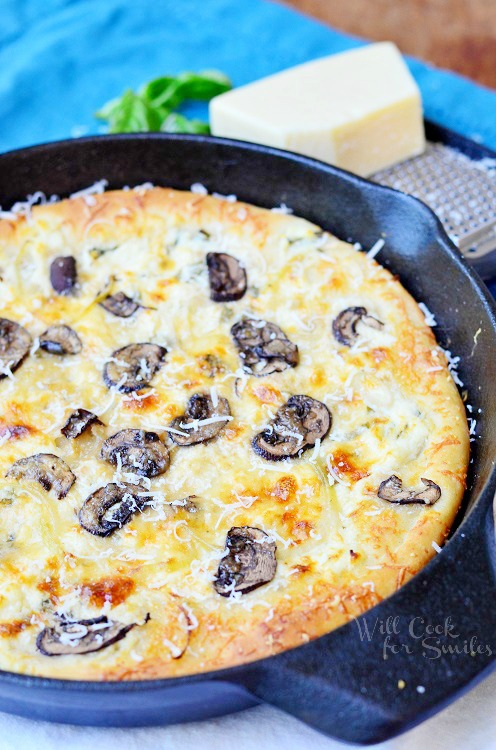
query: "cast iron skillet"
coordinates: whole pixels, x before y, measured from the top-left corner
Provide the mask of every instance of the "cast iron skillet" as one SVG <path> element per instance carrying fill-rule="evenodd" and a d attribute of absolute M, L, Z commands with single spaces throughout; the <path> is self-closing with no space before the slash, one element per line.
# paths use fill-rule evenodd
<path fill-rule="evenodd" d="M 307 158 L 260 146 L 198 136 L 134 135 L 90 138 L 54 143 L 0 156 L 0 203 L 5 207 L 37 190 L 64 196 L 105 176 L 112 188 L 149 182 L 183 189 L 198 181 L 212 190 L 270 208 L 284 202 L 296 212 L 345 239 L 351 238 L 369 248 L 382 236 L 386 241 L 378 259 L 395 273 L 418 300 L 424 300 L 439 322 L 435 331 L 441 344 L 462 357 L 459 369 L 478 423 L 463 517 L 447 546 L 410 583 L 364 616 L 308 644 L 247 665 L 196 676 L 140 682 L 102 683 L 35 678 L 0 671 L 0 709 L 26 716 L 70 723 L 109 726 L 150 725 L 203 719 L 268 701 L 331 736 L 356 743 L 378 742 L 405 730 L 434 713 L 490 671 L 496 650 L 495 559 L 492 507 L 496 484 L 496 401 L 493 394 L 496 381 L 496 310 L 484 287 L 450 242 L 433 213 L 417 200 Z M 430 626 L 440 631 L 430 638 Z"/>

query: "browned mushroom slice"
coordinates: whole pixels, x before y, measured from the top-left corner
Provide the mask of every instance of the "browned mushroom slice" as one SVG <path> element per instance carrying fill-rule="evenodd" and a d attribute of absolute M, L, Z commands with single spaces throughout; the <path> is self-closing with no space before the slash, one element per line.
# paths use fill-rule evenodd
<path fill-rule="evenodd" d="M 196 503 L 197 495 L 189 495 L 181 501 L 173 505 L 178 509 L 182 509 L 192 514 L 196 513 L 201 509 L 197 501 Z"/>
<path fill-rule="evenodd" d="M 65 461 L 56 455 L 48 453 L 40 453 L 17 460 L 11 467 L 7 473 L 6 477 L 12 477 L 16 479 L 24 479 L 36 481 L 47 491 L 53 490 L 59 499 L 65 497 L 76 480 L 75 476 Z"/>
<path fill-rule="evenodd" d="M 63 620 L 55 626 L 43 629 L 38 635 L 36 645 L 39 651 L 46 656 L 59 656 L 91 653 L 102 649 L 115 643 L 123 638 L 136 624 L 125 625 L 116 621 L 109 620 L 105 615 L 92 619 L 73 621 Z"/>
<path fill-rule="evenodd" d="M 299 455 L 308 448 L 315 445 L 317 439 L 322 440 L 327 434 L 331 425 L 331 414 L 325 405 L 319 401 L 304 395 L 295 395 L 279 408 L 274 418 L 262 432 L 256 435 L 252 442 L 253 450 L 266 459 L 275 461 Z"/>
<path fill-rule="evenodd" d="M 120 291 L 115 294 L 107 296 L 106 298 L 99 303 L 105 310 L 118 317 L 127 318 L 133 315 L 137 311 L 140 306 L 136 301 L 129 297 L 121 291 Z"/>
<path fill-rule="evenodd" d="M 334 320 L 332 326 L 333 334 L 337 341 L 346 346 L 351 347 L 356 341 L 358 337 L 357 324 L 361 322 L 370 327 L 378 330 L 384 327 L 383 323 L 368 313 L 365 307 L 351 307 L 342 311 Z"/>
<path fill-rule="evenodd" d="M 113 465 L 120 465 L 124 470 L 149 478 L 162 474 L 168 469 L 170 461 L 168 449 L 161 441 L 156 433 L 137 429 L 125 429 L 115 434 L 104 441 L 99 456 Z"/>
<path fill-rule="evenodd" d="M 424 489 L 416 492 L 415 490 L 403 489 L 402 480 L 394 474 L 381 483 L 377 493 L 379 498 L 386 500 L 393 503 L 404 504 L 410 504 L 415 503 L 429 505 L 434 504 L 441 496 L 441 488 L 431 480 L 424 478 L 420 478 L 425 487 Z"/>
<path fill-rule="evenodd" d="M 74 355 L 80 353 L 82 349 L 82 344 L 80 338 L 73 329 L 66 325 L 55 325 L 48 328 L 39 338 L 39 342 L 40 348 L 52 354 L 61 355 L 69 354 Z"/>
<path fill-rule="evenodd" d="M 247 286 L 247 277 L 245 269 L 235 257 L 225 253 L 208 253 L 206 259 L 208 270 L 210 289 L 210 295 L 212 300 L 218 302 L 227 302 L 239 300 L 245 294 Z"/>
<path fill-rule="evenodd" d="M 80 408 L 75 411 L 70 415 L 65 424 L 61 429 L 62 434 L 69 439 L 75 439 L 85 432 L 92 424 L 103 424 L 99 418 L 90 411 Z"/>
<path fill-rule="evenodd" d="M 73 294 L 77 281 L 77 274 L 76 261 L 73 256 L 61 256 L 54 259 L 50 267 L 50 279 L 52 287 L 58 294 L 65 295 Z"/>
<path fill-rule="evenodd" d="M 245 526 L 231 528 L 227 534 L 225 549 L 229 552 L 220 562 L 213 585 L 218 594 L 228 597 L 235 592 L 245 594 L 273 580 L 276 570 L 276 544 L 265 532 L 257 528 Z"/>
<path fill-rule="evenodd" d="M 0 318 L 0 379 L 7 377 L 8 372 L 13 372 L 23 361 L 29 352 L 32 342 L 31 336 L 26 329 L 15 322 L 4 318 Z"/>
<path fill-rule="evenodd" d="M 177 445 L 187 446 L 213 439 L 222 431 L 228 421 L 232 420 L 229 403 L 226 398 L 218 397 L 215 407 L 210 395 L 197 393 L 189 399 L 186 409 L 185 414 L 174 419 L 169 426 L 168 431 L 171 438 Z"/>
<path fill-rule="evenodd" d="M 231 333 L 240 356 L 244 370 L 259 377 L 282 371 L 290 367 L 295 367 L 298 363 L 298 347 L 289 340 L 281 329 L 273 323 L 261 320 L 245 318 L 231 327 Z"/>
<path fill-rule="evenodd" d="M 163 364 L 167 351 L 164 347 L 150 343 L 138 343 L 126 346 L 112 353 L 110 361 L 106 363 L 103 372 L 104 381 L 108 388 L 115 387 L 122 393 L 129 393 L 143 388 L 148 385 L 153 377 Z"/>
<path fill-rule="evenodd" d="M 134 485 L 110 483 L 92 493 L 86 500 L 79 512 L 79 522 L 84 529 L 97 536 L 108 536 L 127 523 L 135 512 L 143 510 L 146 504 L 146 497 L 138 495 L 143 489 Z"/>

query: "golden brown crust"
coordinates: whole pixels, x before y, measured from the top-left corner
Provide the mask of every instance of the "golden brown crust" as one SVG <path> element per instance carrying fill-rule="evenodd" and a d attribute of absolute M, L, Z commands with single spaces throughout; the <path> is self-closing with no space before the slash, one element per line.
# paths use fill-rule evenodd
<path fill-rule="evenodd" d="M 207 671 L 272 654 L 329 631 L 389 596 L 426 564 L 449 533 L 464 491 L 469 445 L 464 409 L 439 347 L 417 304 L 390 273 L 366 256 L 302 219 L 208 196 L 157 188 L 113 192 L 33 208 L 30 217 L 0 221 L 1 316 L 23 324 L 34 338 L 50 325 L 61 322 L 74 328 L 83 342 L 83 353 L 61 359 L 35 348 L 13 376 L 0 380 L 0 477 L 20 458 L 42 452 L 60 455 L 78 477 L 67 496 L 60 500 L 34 482 L 1 477 L 0 668 L 64 678 L 139 679 Z M 145 485 L 153 504 L 110 537 L 95 538 L 79 526 L 76 513 L 92 490 L 116 479 L 114 467 L 98 458 L 102 440 L 126 427 L 157 431 L 171 448 L 171 468 Z M 253 454 L 250 441 L 291 394 L 310 395 L 328 405 L 334 421 L 328 438 L 289 464 L 267 462 Z M 221 598 L 211 585 L 230 526 L 261 527 L 276 540 L 278 568 L 273 581 L 241 597 Z M 245 314 L 275 322 L 299 348 L 299 366 L 261 378 L 245 376 L 228 330 Z M 120 642 L 93 654 L 49 658 L 36 652 L 35 641 L 40 629 L 62 613 L 77 620 L 105 614 L 125 624 L 138 623 Z M 109 392 L 102 379 L 102 366 L 115 349 L 143 340 L 168 348 L 165 364 L 138 398 Z M 181 448 L 168 441 L 165 427 L 183 411 L 193 392 L 212 392 L 229 400 L 233 420 L 209 443 Z M 205 266 L 206 252 L 228 252 L 245 264 L 249 289 L 241 300 L 223 305 L 210 301 Z M 443 494 L 434 506 L 394 505 L 376 497 L 379 483 L 396 473 L 407 487 L 420 488 L 424 476 L 440 485 Z M 331 335 L 332 322 L 345 307 L 362 306 L 385 325 L 379 330 L 362 327 L 356 345 L 346 348 Z M 58 255 L 76 256 L 80 286 L 75 296 L 58 296 L 50 286 L 48 265 Z M 62 437 L 59 430 L 75 407 L 94 411 L 103 421 L 72 442 Z M 140 310 L 128 319 L 114 318 L 97 303 L 118 290 L 140 301 Z M 176 501 L 195 494 L 199 511 L 192 513 Z"/>

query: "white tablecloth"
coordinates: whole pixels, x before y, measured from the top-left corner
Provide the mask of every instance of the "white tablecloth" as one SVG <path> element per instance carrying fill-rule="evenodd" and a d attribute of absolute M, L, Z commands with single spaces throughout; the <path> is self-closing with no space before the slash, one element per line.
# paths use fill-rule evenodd
<path fill-rule="evenodd" d="M 284 713 L 269 706 L 261 706 L 240 713 L 208 721 L 167 727 L 131 729 L 103 729 L 50 724 L 46 722 L 36 722 L 0 713 L 0 750 L 193 750 L 343 750 L 347 746 L 326 738 Z M 496 672 L 467 695 L 425 723 L 399 738 L 374 747 L 383 750 L 496 750 Z"/>

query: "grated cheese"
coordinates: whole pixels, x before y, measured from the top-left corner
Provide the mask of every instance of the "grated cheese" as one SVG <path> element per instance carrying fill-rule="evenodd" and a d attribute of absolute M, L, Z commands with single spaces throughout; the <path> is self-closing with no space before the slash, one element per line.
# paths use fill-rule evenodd
<path fill-rule="evenodd" d="M 423 302 L 419 302 L 418 305 L 424 315 L 425 323 L 430 327 L 435 327 L 438 325 L 436 320 L 434 316 L 428 308 Z"/>
<path fill-rule="evenodd" d="M 135 192 L 140 193 L 148 191 L 154 188 L 154 184 L 151 182 L 145 182 L 143 183 L 135 186 L 131 189 Z"/>
<path fill-rule="evenodd" d="M 335 481 L 345 486 L 350 487 L 349 483 L 340 477 L 338 473 L 331 463 L 333 459 L 333 455 L 329 454 L 326 459 L 326 464 L 329 476 Z M 332 484 L 335 482 L 329 482 Z"/>
<path fill-rule="evenodd" d="M 315 443 L 314 448 L 310 457 L 310 462 L 315 462 L 319 456 L 321 444 L 321 439 L 317 438 Z"/>
<path fill-rule="evenodd" d="M 208 195 L 208 191 L 206 187 L 204 185 L 200 183 L 193 183 L 190 187 L 190 191 L 195 194 L 201 195 L 205 196 Z"/>
<path fill-rule="evenodd" d="M 271 210 L 273 213 L 277 213 L 285 215 L 288 215 L 293 214 L 293 209 L 289 208 L 285 203 L 281 203 L 280 205 L 272 208 Z"/>
<path fill-rule="evenodd" d="M 217 390 L 215 386 L 212 386 L 210 389 L 211 399 L 214 410 L 218 405 L 219 401 L 218 399 Z"/>
<path fill-rule="evenodd" d="M 12 371 L 11 367 L 14 363 L 13 359 L 6 364 L 2 366 L 1 364 L 0 367 L 0 373 L 5 376 L 9 378 L 11 381 L 15 381 L 15 376 Z"/>
<path fill-rule="evenodd" d="M 366 254 L 366 256 L 370 259 L 374 259 L 379 252 L 381 251 L 385 244 L 385 243 L 384 239 L 380 238 L 374 244 Z"/>
<path fill-rule="evenodd" d="M 227 421 L 232 421 L 234 417 L 230 416 L 213 415 L 214 416 L 201 420 L 192 420 L 191 422 L 187 423 L 180 422 L 179 426 L 183 429 L 188 430 L 192 430 L 197 431 L 199 427 L 215 423 Z"/>
<path fill-rule="evenodd" d="M 102 194 L 105 190 L 108 185 L 108 180 L 102 179 L 97 181 L 92 185 L 75 192 L 70 195 L 70 198 L 87 198 L 96 195 Z M 95 205 L 90 202 L 88 205 Z"/>
<path fill-rule="evenodd" d="M 463 387 L 464 383 L 460 378 L 457 371 L 461 358 L 458 356 L 454 356 L 449 350 L 445 349 L 443 350 L 440 346 L 440 348 L 444 353 L 447 359 L 448 363 L 448 368 L 454 381 L 458 386 Z"/>
<path fill-rule="evenodd" d="M 163 643 L 169 650 L 173 658 L 179 658 L 182 654 L 183 652 L 181 648 L 180 648 L 175 644 L 171 641 L 165 638 L 163 638 Z"/>
<path fill-rule="evenodd" d="M 25 201 L 16 202 L 11 208 L 10 212 L 17 215 L 26 217 L 29 221 L 31 217 L 31 210 L 34 205 L 45 205 L 48 203 L 52 203 L 58 200 L 58 196 L 53 195 L 48 199 L 42 191 L 36 191 L 33 195 L 28 195 Z"/>
<path fill-rule="evenodd" d="M 215 192 L 212 192 L 212 197 L 231 203 L 233 203 L 237 201 L 237 199 L 236 195 L 232 194 L 226 195 Z"/>

